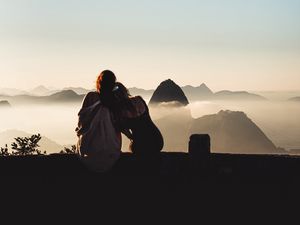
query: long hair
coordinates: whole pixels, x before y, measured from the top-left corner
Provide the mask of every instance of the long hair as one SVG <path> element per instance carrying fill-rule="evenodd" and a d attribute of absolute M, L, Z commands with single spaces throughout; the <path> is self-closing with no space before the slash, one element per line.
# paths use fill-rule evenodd
<path fill-rule="evenodd" d="M 109 90 L 111 91 L 115 85 L 116 80 L 116 76 L 115 75 L 112 71 L 108 70 L 105 70 L 101 72 L 97 79 L 96 84 L 96 90 L 100 93 L 101 89 L 103 91 Z"/>
<path fill-rule="evenodd" d="M 112 91 L 115 85 L 116 81 L 116 77 L 114 73 L 112 71 L 108 70 L 105 70 L 101 72 L 97 79 L 96 84 L 96 89 L 100 96 L 100 101 L 101 99 L 102 104 L 110 108 L 113 100 Z"/>
<path fill-rule="evenodd" d="M 112 110 L 115 117 L 115 119 L 117 123 L 121 123 L 124 118 L 124 112 L 136 113 L 136 109 L 130 99 L 131 96 L 129 91 L 122 83 L 118 82 L 116 82 L 115 86 L 112 91 L 113 95 Z"/>

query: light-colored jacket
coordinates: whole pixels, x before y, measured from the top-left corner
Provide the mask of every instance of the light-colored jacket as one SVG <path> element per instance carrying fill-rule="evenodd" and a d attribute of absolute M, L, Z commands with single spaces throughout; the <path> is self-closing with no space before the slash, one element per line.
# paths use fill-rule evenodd
<path fill-rule="evenodd" d="M 82 108 L 78 114 L 79 118 L 78 126 L 76 130 L 78 138 L 77 149 L 78 152 L 81 156 L 83 162 L 90 170 L 98 172 L 104 172 L 110 170 L 119 158 L 121 153 L 121 141 L 120 134 L 116 130 L 113 123 L 111 114 L 110 110 L 106 107 L 102 105 L 100 101 L 98 101 L 91 106 Z"/>

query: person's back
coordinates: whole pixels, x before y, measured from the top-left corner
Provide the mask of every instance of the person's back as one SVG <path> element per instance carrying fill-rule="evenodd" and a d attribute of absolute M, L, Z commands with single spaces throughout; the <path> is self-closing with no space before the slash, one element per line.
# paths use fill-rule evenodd
<path fill-rule="evenodd" d="M 150 116 L 148 107 L 142 97 L 138 96 L 129 98 L 131 103 L 132 103 L 134 110 L 124 110 L 122 114 L 123 118 L 121 123 L 122 127 L 126 129 L 130 129 L 132 133 L 132 142 L 130 147 L 132 152 L 138 154 L 148 155 L 157 153 L 161 151 L 164 145 L 163 138 L 159 130 L 152 120 Z"/>
<path fill-rule="evenodd" d="M 78 140 L 77 148 L 81 155 L 83 161 L 88 168 L 94 171 L 99 172 L 104 172 L 112 168 L 114 164 L 118 161 L 121 153 L 121 136 L 120 132 L 116 130 L 113 122 L 112 117 L 111 110 L 107 106 L 103 104 L 99 89 L 99 92 L 89 92 L 85 97 L 82 104 L 82 107 L 78 115 L 79 117 L 78 126 L 76 129 Z M 105 94 L 109 93 L 108 90 Z"/>

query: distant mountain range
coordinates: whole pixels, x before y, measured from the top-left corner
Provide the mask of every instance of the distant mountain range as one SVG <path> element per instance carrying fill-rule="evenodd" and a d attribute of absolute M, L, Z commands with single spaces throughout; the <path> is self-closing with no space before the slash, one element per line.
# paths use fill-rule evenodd
<path fill-rule="evenodd" d="M 204 100 L 212 98 L 212 97 L 214 94 L 204 83 L 197 87 L 196 87 L 189 85 L 182 87 L 183 92 L 186 94 L 187 98 L 191 101 Z"/>
<path fill-rule="evenodd" d="M 9 102 L 4 100 L 5 101 L 0 101 L 0 108 L 7 108 L 11 107 L 11 106 Z"/>
<path fill-rule="evenodd" d="M 282 153 L 262 131 L 254 122 L 249 119 L 245 113 L 241 112 L 225 111 L 221 111 L 217 114 L 204 116 L 196 119 L 192 118 L 190 108 L 188 107 L 174 107 L 173 101 L 179 102 L 181 106 L 186 106 L 188 102 L 183 91 L 179 91 L 180 87 L 171 80 L 166 80 L 160 84 L 158 88 L 156 89 L 150 102 L 152 113 L 155 108 L 159 108 L 160 114 L 167 113 L 161 118 L 155 120 L 155 122 L 162 132 L 165 142 L 165 149 L 170 150 L 181 151 L 187 148 L 187 141 L 190 135 L 197 133 L 208 134 L 211 136 L 212 144 L 212 151 L 216 152 L 245 153 L 268 153 L 273 154 L 278 153 Z M 232 92 L 221 92 L 214 95 L 223 97 L 229 95 L 231 98 Z M 208 96 L 212 94 L 206 86 L 202 84 L 202 86 Z M 191 91 L 200 91 L 201 88 L 186 87 Z M 249 97 L 249 95 L 242 92 L 240 96 Z M 260 99 L 259 96 L 253 95 L 252 98 Z M 168 106 L 161 103 L 173 103 Z M 233 94 L 235 99 L 238 97 Z M 155 104 L 152 103 L 153 100 Z"/>
<path fill-rule="evenodd" d="M 270 100 L 275 101 L 286 101 L 294 97 L 299 96 L 300 96 L 300 88 L 298 91 L 294 90 L 295 91 L 290 90 L 292 91 L 256 91 L 250 92 L 256 94 L 263 96 Z"/>
<path fill-rule="evenodd" d="M 7 144 L 9 148 L 11 147 L 11 143 L 15 141 L 14 138 L 21 137 L 30 137 L 32 134 L 22 131 L 18 130 L 6 130 L 8 131 L 0 132 L 0 147 L 4 147 Z M 51 153 L 60 152 L 62 149 L 63 151 L 63 146 L 60 145 L 55 142 L 44 136 L 42 136 L 42 138 L 39 143 L 40 147 L 39 148 L 42 152 L 47 151 L 47 153 Z"/>
<path fill-rule="evenodd" d="M 242 112 L 226 111 L 221 111 L 216 114 L 208 115 L 195 119 L 190 116 L 185 109 L 181 110 L 185 110 L 184 114 L 172 114 L 170 109 L 169 115 L 154 121 L 163 134 L 165 144 L 164 149 L 168 150 L 177 151 L 187 150 L 187 141 L 192 134 L 209 134 L 211 138 L 212 150 L 214 152 L 227 153 L 237 153 L 258 154 L 262 153 L 267 154 L 281 154 L 286 152 L 279 150 L 257 125 Z"/>
<path fill-rule="evenodd" d="M 68 87 L 63 89 L 64 90 L 71 90 L 78 94 L 79 95 L 85 95 L 89 92 L 91 91 L 95 91 L 95 89 L 91 90 L 85 89 L 86 88 L 76 87 Z"/>
<path fill-rule="evenodd" d="M 64 90 L 48 96 L 40 96 L 24 95 L 10 96 L 0 95 L 0 100 L 4 100 L 8 101 L 13 104 L 36 104 L 55 103 L 67 103 L 80 102 L 84 99 L 84 95 L 79 95 L 73 91 L 71 90 Z"/>
<path fill-rule="evenodd" d="M 29 90 L 25 91 L 12 88 L 0 88 L 0 95 L 9 96 L 27 95 L 30 96 L 49 96 L 54 94 L 60 92 L 68 90 L 72 90 L 73 91 L 79 95 L 84 95 L 91 91 L 93 91 L 96 89 L 92 90 L 89 90 L 84 88 L 78 87 L 67 87 L 62 89 L 58 89 L 48 88 L 42 85 L 41 85 Z"/>
<path fill-rule="evenodd" d="M 49 97 L 55 94 L 59 94 L 62 98 L 58 98 L 59 100 L 63 99 L 67 100 L 71 97 L 74 101 L 75 98 L 80 99 L 86 94 L 91 91 L 95 91 L 95 89 L 91 90 L 79 87 L 68 87 L 61 89 L 49 89 L 42 85 L 28 91 L 24 91 L 16 89 L 0 88 L 0 100 L 6 100 L 13 99 L 12 102 L 15 100 L 21 100 L 28 101 L 26 100 L 33 101 L 41 102 L 44 100 L 55 99 L 55 97 Z M 238 101 L 256 101 L 267 100 L 264 97 L 257 94 L 249 93 L 245 91 L 233 91 L 225 90 L 214 93 L 204 83 L 196 87 L 189 85 L 181 87 L 186 96 L 189 101 L 215 100 Z M 146 99 L 150 99 L 154 92 L 154 90 L 147 90 L 139 88 L 134 87 L 129 89 L 130 93 L 134 96 L 139 95 Z M 64 97 L 65 91 L 73 91 L 73 94 L 68 93 Z M 75 97 L 74 93 L 80 96 Z M 36 97 L 46 97 L 44 98 L 33 98 Z"/>
<path fill-rule="evenodd" d="M 30 94 L 36 96 L 45 96 L 53 94 L 52 91 L 41 85 L 42 86 L 39 86 L 35 88 L 30 91 Z"/>
<path fill-rule="evenodd" d="M 181 87 L 181 88 L 188 100 L 192 102 L 193 101 L 216 100 L 237 101 L 258 101 L 267 100 L 267 98 L 257 94 L 251 93 L 244 91 L 235 91 L 223 90 L 215 93 L 210 89 L 204 83 L 196 87 L 189 85 Z M 130 88 L 129 91 L 134 95 L 140 95 L 143 97 L 148 98 L 152 96 L 154 92 L 154 90 L 147 90 L 135 88 Z"/>
<path fill-rule="evenodd" d="M 256 94 L 249 93 L 245 91 L 237 91 L 233 92 L 233 91 L 224 90 L 222 91 L 216 92 L 212 97 L 213 100 L 233 100 L 248 101 L 246 100 L 252 101 L 256 101 L 267 100 L 266 98 Z"/>
<path fill-rule="evenodd" d="M 300 97 L 292 97 L 294 98 L 290 98 L 289 101 L 300 102 Z"/>
<path fill-rule="evenodd" d="M 149 98 L 153 95 L 154 91 L 153 89 L 149 90 L 147 90 L 139 88 L 133 87 L 134 88 L 129 88 L 129 91 L 132 96 L 136 96 L 139 95 L 147 99 Z"/>
<path fill-rule="evenodd" d="M 264 133 L 252 120 L 248 118 L 246 114 L 242 112 L 226 111 L 221 111 L 217 114 L 207 115 L 196 119 L 192 118 L 187 108 L 181 108 L 181 112 L 177 108 L 177 112 L 169 108 L 169 114 L 155 121 L 155 123 L 159 128 L 163 135 L 165 144 L 164 149 L 168 151 L 180 151 L 184 150 L 187 151 L 188 147 L 188 140 L 191 134 L 209 134 L 211 138 L 211 148 L 212 152 L 229 153 L 237 153 L 258 154 L 262 153 L 267 154 L 284 154 L 286 152 L 277 148 L 273 143 Z"/>
<path fill-rule="evenodd" d="M 30 95 L 30 93 L 26 91 L 21 90 L 13 88 L 0 88 L 0 95 L 6 95 L 10 96 L 21 95 Z"/>

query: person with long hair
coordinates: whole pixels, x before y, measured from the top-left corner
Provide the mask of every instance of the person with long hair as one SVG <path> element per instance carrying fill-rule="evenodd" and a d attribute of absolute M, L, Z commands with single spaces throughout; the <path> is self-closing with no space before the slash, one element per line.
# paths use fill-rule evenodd
<path fill-rule="evenodd" d="M 116 77 L 112 71 L 104 70 L 98 77 L 96 83 L 96 91 L 90 92 L 86 95 L 83 101 L 81 110 L 78 114 L 79 117 L 76 132 L 78 137 L 77 150 L 83 162 L 90 170 L 98 172 L 104 172 L 110 170 L 118 160 L 121 154 L 121 133 L 119 129 L 116 129 L 111 110 L 113 99 L 113 91 L 116 81 Z"/>
<path fill-rule="evenodd" d="M 87 107 L 92 105 L 100 99 L 102 104 L 108 107 L 110 106 L 111 102 L 113 88 L 115 87 L 116 81 L 116 77 L 114 73 L 112 71 L 108 70 L 103 70 L 97 78 L 96 83 L 96 91 L 89 92 L 85 97 L 83 101 L 83 107 Z"/>
<path fill-rule="evenodd" d="M 164 143 L 161 133 L 157 127 L 152 120 L 150 115 L 148 106 L 144 100 L 141 96 L 131 96 L 127 88 L 120 82 L 116 82 L 114 89 L 112 102 L 111 107 L 117 126 L 131 141 L 130 150 L 135 154 L 145 156 L 154 155 L 158 153 L 162 150 Z"/>

